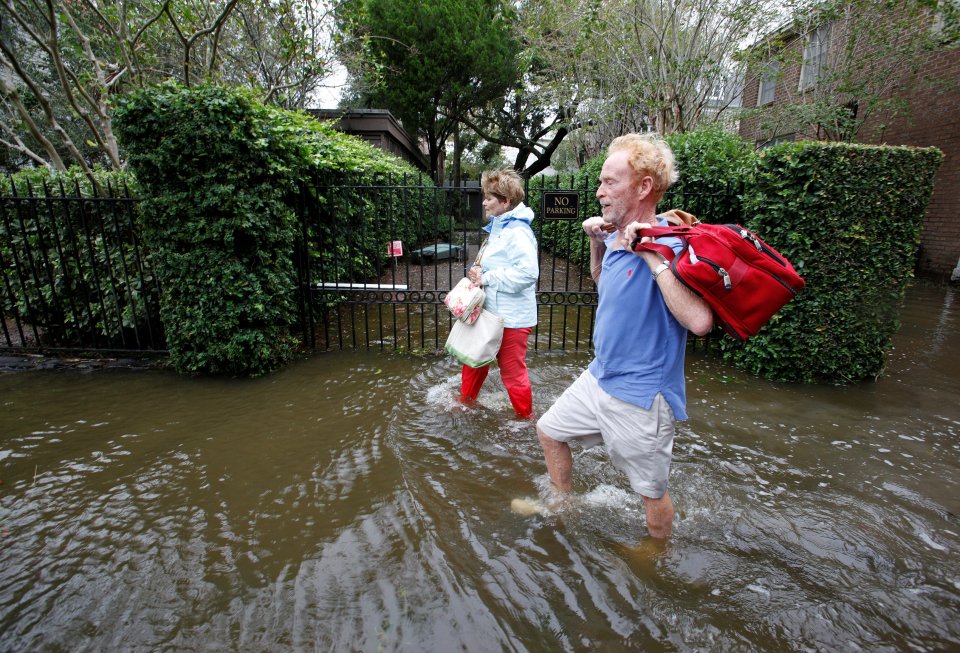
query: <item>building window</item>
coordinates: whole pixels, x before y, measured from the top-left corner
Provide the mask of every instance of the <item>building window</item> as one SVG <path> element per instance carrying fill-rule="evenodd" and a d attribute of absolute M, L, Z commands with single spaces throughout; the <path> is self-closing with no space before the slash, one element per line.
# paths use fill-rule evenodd
<path fill-rule="evenodd" d="M 827 24 L 814 30 L 805 37 L 799 90 L 803 91 L 815 86 L 825 66 L 826 58 L 829 42 L 830 28 Z"/>
<path fill-rule="evenodd" d="M 771 137 L 765 140 L 756 141 L 756 149 L 765 149 L 786 142 L 794 142 L 796 139 L 796 133 L 792 133 L 788 134 L 784 134 Z"/>
<path fill-rule="evenodd" d="M 960 41 L 960 0 L 939 0 L 934 19 L 933 30 L 942 44 L 947 45 Z"/>
<path fill-rule="evenodd" d="M 775 92 L 776 86 L 779 76 L 779 62 L 771 61 L 766 64 L 763 69 L 760 76 L 757 106 L 760 106 L 771 103 L 775 98 Z"/>

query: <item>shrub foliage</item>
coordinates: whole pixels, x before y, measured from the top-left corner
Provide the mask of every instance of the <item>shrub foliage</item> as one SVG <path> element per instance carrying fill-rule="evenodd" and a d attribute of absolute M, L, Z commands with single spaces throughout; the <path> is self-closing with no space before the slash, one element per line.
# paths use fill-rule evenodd
<path fill-rule="evenodd" d="M 152 251 L 162 289 L 161 312 L 173 366 L 183 373 L 261 374 L 280 366 L 291 354 L 296 343 L 290 328 L 296 319 L 297 280 L 293 262 L 294 243 L 299 227 L 294 206 L 319 214 L 317 207 L 331 204 L 309 181 L 328 171 L 358 175 L 412 172 L 405 164 L 371 146 L 300 114 L 269 107 L 247 92 L 215 86 L 184 87 L 171 82 L 132 93 L 121 100 L 115 114 L 116 130 L 143 189 L 143 237 Z M 354 263 L 361 268 L 385 252 L 385 245 L 374 238 L 351 243 Z M 358 213 L 324 211 L 345 224 L 364 221 L 363 200 L 351 204 Z M 314 251 L 312 259 L 323 257 Z"/>
<path fill-rule="evenodd" d="M 296 148 L 270 122 L 267 111 L 249 96 L 213 86 L 185 89 L 172 83 L 132 93 L 121 100 L 115 116 L 116 129 L 143 190 L 143 237 L 151 250 L 162 289 L 161 312 L 173 365 L 179 372 L 196 373 L 258 374 L 274 368 L 288 357 L 293 344 L 287 336 L 294 309 L 294 274 L 291 258 L 283 253 L 292 250 L 295 220 L 284 198 L 291 188 L 289 172 L 296 163 Z"/>
<path fill-rule="evenodd" d="M 806 141 L 783 144 L 761 152 L 744 196 L 744 224 L 788 257 L 808 284 L 759 334 L 741 347 L 723 340 L 724 357 L 742 368 L 776 381 L 847 383 L 875 378 L 881 371 L 893 336 L 899 328 L 898 308 L 915 267 L 922 222 L 942 153 L 933 147 L 925 149 Z"/>
<path fill-rule="evenodd" d="M 148 254 L 138 247 L 135 223 L 136 203 L 129 197 L 137 192 L 134 178 L 123 173 L 95 171 L 95 183 L 77 167 L 62 173 L 32 168 L 8 177 L 0 211 L 0 266 L 3 316 L 15 318 L 9 327 L 39 333 L 40 343 L 49 348 L 150 349 L 163 340 L 157 317 L 157 294 Z"/>

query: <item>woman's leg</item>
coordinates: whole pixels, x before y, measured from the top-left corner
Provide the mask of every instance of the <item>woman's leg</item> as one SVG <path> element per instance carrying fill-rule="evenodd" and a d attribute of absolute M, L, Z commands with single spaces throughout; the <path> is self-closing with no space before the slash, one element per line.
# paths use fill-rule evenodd
<path fill-rule="evenodd" d="M 532 416 L 532 390 L 525 360 L 528 338 L 533 328 L 521 328 L 519 329 L 504 329 L 503 341 L 497 357 L 502 379 L 507 391 L 514 409 L 518 417 L 523 418 Z"/>
<path fill-rule="evenodd" d="M 476 399 L 489 371 L 489 366 L 474 368 L 463 364 L 461 377 L 462 377 L 461 389 L 459 401 L 468 405 L 473 403 Z"/>

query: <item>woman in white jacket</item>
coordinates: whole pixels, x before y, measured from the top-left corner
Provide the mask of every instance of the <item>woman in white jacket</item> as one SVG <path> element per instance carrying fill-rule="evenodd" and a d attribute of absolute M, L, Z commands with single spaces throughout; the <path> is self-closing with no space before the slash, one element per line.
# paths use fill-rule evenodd
<path fill-rule="evenodd" d="M 503 340 L 497 359 L 503 381 L 517 416 L 525 419 L 532 415 L 532 392 L 525 360 L 528 338 L 537 322 L 536 287 L 539 271 L 537 242 L 531 226 L 534 215 L 532 210 L 523 204 L 524 194 L 522 178 L 513 170 L 484 171 L 481 179 L 484 213 L 492 220 L 484 229 L 490 233 L 479 265 L 471 268 L 468 273 L 471 280 L 482 285 L 486 295 L 484 308 L 505 319 Z M 489 370 L 488 366 L 474 368 L 464 365 L 462 375 L 460 401 L 469 404 L 475 401 Z"/>

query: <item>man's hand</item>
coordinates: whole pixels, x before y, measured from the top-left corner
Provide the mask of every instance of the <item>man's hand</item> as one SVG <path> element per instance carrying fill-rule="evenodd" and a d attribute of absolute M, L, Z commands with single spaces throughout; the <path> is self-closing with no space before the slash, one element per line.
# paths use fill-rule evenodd
<path fill-rule="evenodd" d="M 632 222 L 624 230 L 621 236 L 621 243 L 625 249 L 632 251 L 632 245 L 634 240 L 638 237 L 639 233 L 642 229 L 652 228 L 654 226 L 645 222 Z M 655 239 L 651 237 L 642 237 L 641 242 L 651 242 Z"/>
<path fill-rule="evenodd" d="M 582 222 L 582 226 L 585 233 L 592 239 L 597 240 L 604 240 L 608 234 L 616 230 L 615 226 L 604 221 L 602 217 L 597 216 L 593 216 Z"/>

